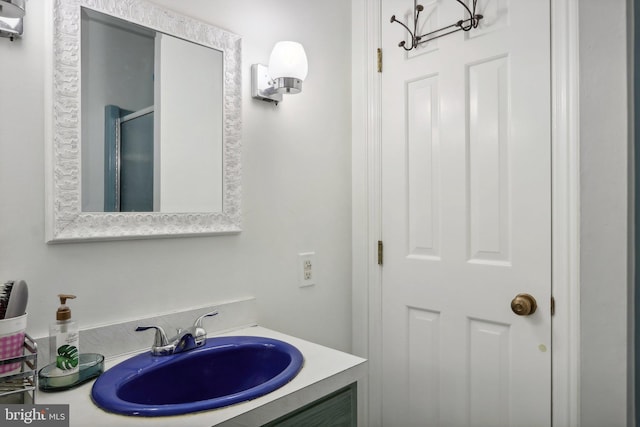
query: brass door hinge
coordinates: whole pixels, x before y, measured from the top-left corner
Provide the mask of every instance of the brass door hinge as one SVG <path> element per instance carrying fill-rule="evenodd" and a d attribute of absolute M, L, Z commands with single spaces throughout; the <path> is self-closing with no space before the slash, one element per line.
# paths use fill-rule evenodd
<path fill-rule="evenodd" d="M 383 263 L 383 243 L 382 241 L 378 241 L 378 265 L 382 265 Z"/>
<path fill-rule="evenodd" d="M 382 72 L 382 50 L 381 48 L 377 48 L 377 72 L 380 73 Z"/>
<path fill-rule="evenodd" d="M 550 308 L 551 310 L 551 315 L 553 316 L 555 313 L 555 300 L 553 296 L 551 298 Z"/>

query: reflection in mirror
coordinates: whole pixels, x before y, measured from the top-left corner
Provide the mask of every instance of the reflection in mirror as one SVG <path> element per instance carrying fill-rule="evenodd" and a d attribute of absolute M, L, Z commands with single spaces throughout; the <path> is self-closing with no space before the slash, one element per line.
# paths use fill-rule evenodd
<path fill-rule="evenodd" d="M 48 129 L 46 157 L 47 201 L 46 225 L 47 243 L 95 240 L 224 234 L 240 232 L 241 170 L 241 39 L 237 35 L 144 0 L 55 0 L 52 4 L 53 31 L 49 34 L 52 56 L 48 70 L 51 98 L 50 108 L 46 109 Z"/>
<path fill-rule="evenodd" d="M 222 130 L 223 60 L 221 51 L 165 34 L 83 7 L 81 11 L 82 133 L 82 211 L 89 212 L 217 212 L 222 211 Z"/>

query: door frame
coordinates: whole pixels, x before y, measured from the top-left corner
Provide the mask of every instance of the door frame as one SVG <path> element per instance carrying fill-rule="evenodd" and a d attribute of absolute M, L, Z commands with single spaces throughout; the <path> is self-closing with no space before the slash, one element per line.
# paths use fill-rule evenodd
<path fill-rule="evenodd" d="M 552 425 L 557 426 L 580 426 L 580 387 L 579 200 L 579 171 L 578 0 L 550 1 L 551 21 L 551 100 L 552 246 L 552 294 L 555 300 L 555 314 L 552 319 Z M 381 16 L 381 0 L 352 0 L 352 260 L 353 306 L 352 331 L 354 353 L 369 359 L 369 376 L 360 391 L 359 425 L 376 426 L 381 425 L 382 373 L 382 297 L 381 268 L 377 263 L 377 243 L 381 235 L 381 77 L 377 70 L 377 50 L 381 45 L 381 28 L 388 20 Z"/>

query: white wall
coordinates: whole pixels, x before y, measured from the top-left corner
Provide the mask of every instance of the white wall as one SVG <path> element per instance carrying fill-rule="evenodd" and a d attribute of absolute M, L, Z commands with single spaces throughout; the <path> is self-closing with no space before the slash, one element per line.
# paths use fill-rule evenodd
<path fill-rule="evenodd" d="M 632 236 L 629 220 L 629 163 L 632 157 L 628 127 L 628 97 L 633 95 L 628 88 L 627 19 L 627 0 L 581 0 L 579 4 L 580 85 L 581 255 L 581 419 L 583 427 L 610 427 L 630 425 L 627 421 L 630 399 L 628 388 L 633 372 L 627 364 L 634 359 L 629 358 L 627 345 L 629 312 L 629 267 L 628 244 Z"/>
<path fill-rule="evenodd" d="M 0 84 L 0 279 L 24 278 L 30 284 L 29 331 L 34 336 L 45 336 L 57 306 L 55 295 L 63 291 L 79 295 L 72 303 L 73 313 L 83 328 L 250 295 L 258 297 L 260 324 L 346 351 L 351 347 L 350 72 L 350 3 L 342 0 L 309 1 L 289 0 L 188 0 L 180 2 L 156 0 L 167 7 L 180 7 L 183 12 L 243 36 L 243 225 L 243 233 L 233 236 L 48 245 L 44 244 L 44 64 L 46 48 L 44 41 L 44 2 L 28 2 L 25 38 L 12 43 L 0 38 L 0 56 L 4 72 Z M 266 63 L 274 42 L 290 38 L 304 43 L 311 69 L 301 94 L 287 97 L 278 107 L 250 99 L 250 64 L 256 62 Z M 297 253 L 315 250 L 317 286 L 304 289 L 297 288 Z"/>

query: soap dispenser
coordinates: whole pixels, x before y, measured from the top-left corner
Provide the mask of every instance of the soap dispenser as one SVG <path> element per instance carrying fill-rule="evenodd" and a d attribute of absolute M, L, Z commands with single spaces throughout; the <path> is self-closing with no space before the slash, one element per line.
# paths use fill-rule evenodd
<path fill-rule="evenodd" d="M 56 313 L 56 322 L 50 325 L 50 356 L 52 363 L 56 365 L 56 369 L 51 372 L 51 376 L 63 376 L 75 374 L 79 373 L 79 332 L 77 322 L 71 319 L 71 310 L 66 304 L 67 299 L 75 299 L 75 295 L 63 294 L 58 295 L 61 304 Z"/>

